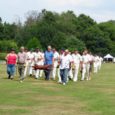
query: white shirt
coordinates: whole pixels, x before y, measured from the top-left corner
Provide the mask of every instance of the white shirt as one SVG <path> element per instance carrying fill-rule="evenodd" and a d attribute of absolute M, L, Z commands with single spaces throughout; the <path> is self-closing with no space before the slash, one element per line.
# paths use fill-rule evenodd
<path fill-rule="evenodd" d="M 72 57 L 74 64 L 79 64 L 82 59 L 80 54 L 73 54 Z"/>
<path fill-rule="evenodd" d="M 94 56 L 93 55 L 89 55 L 89 61 L 92 61 L 90 62 L 94 61 Z"/>
<path fill-rule="evenodd" d="M 57 61 L 58 62 L 59 57 L 59 53 L 58 52 L 54 52 L 54 61 Z"/>
<path fill-rule="evenodd" d="M 97 63 L 99 62 L 99 57 L 97 56 L 94 57 L 94 62 Z"/>
<path fill-rule="evenodd" d="M 32 52 L 27 52 L 27 61 L 28 59 L 30 63 L 33 63 L 34 61 L 35 54 Z"/>
<path fill-rule="evenodd" d="M 90 55 L 88 54 L 84 55 L 82 55 L 82 60 L 83 64 L 85 64 L 89 63 L 90 59 Z"/>
<path fill-rule="evenodd" d="M 62 55 L 60 58 L 61 63 L 60 64 L 60 69 L 67 69 L 65 68 L 69 69 L 70 65 L 70 62 L 72 62 L 72 59 L 70 55 L 68 54 L 69 55 L 64 56 L 66 55 Z"/>
<path fill-rule="evenodd" d="M 37 63 L 41 61 L 42 57 L 42 56 L 41 52 L 37 52 L 34 54 L 35 58 L 35 63 Z"/>

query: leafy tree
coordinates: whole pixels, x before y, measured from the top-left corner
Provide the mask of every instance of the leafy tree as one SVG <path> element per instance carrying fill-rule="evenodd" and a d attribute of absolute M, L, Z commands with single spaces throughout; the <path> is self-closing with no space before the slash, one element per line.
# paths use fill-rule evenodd
<path fill-rule="evenodd" d="M 0 41 L 3 37 L 3 31 L 4 27 L 2 23 L 2 18 L 0 16 Z"/>
<path fill-rule="evenodd" d="M 98 28 L 98 26 L 93 26 L 89 28 L 86 28 L 88 29 L 84 32 L 83 37 L 84 35 L 84 42 L 86 43 L 86 47 L 92 51 L 92 52 L 97 53 L 104 54 L 108 53 L 111 49 L 111 40 L 109 38 L 108 34 L 105 33 Z"/>
<path fill-rule="evenodd" d="M 70 51 L 72 51 L 77 50 L 81 52 L 82 51 L 86 48 L 86 47 L 83 41 L 80 40 L 74 36 L 70 36 L 66 38 L 66 43 L 65 41 L 66 47 L 67 49 L 68 47 Z"/>
<path fill-rule="evenodd" d="M 41 50 L 42 47 L 39 40 L 38 39 L 34 37 L 35 38 L 30 39 L 27 44 L 27 48 L 31 49 L 32 48 L 40 48 Z"/>

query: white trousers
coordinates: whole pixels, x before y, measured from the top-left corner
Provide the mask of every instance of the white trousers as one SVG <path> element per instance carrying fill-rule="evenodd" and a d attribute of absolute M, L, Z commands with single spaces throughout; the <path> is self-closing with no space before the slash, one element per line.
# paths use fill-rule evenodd
<path fill-rule="evenodd" d="M 94 63 L 94 73 L 97 73 L 98 71 L 98 64 L 96 63 Z"/>
<path fill-rule="evenodd" d="M 101 68 L 102 63 L 100 61 L 98 65 L 98 70 L 102 69 Z"/>
<path fill-rule="evenodd" d="M 39 79 L 37 78 L 42 77 L 43 71 L 43 70 L 38 69 L 36 70 L 35 71 L 35 78 Z M 44 64 L 40 61 L 35 64 L 39 65 L 43 65 Z"/>
<path fill-rule="evenodd" d="M 75 64 L 74 72 L 73 76 L 73 80 L 75 83 L 78 79 L 79 66 L 79 64 Z"/>
<path fill-rule="evenodd" d="M 34 66 L 34 62 L 30 62 L 29 65 L 29 75 L 32 75 L 34 71 L 34 74 L 35 72 L 33 69 L 32 65 L 33 66 Z"/>
<path fill-rule="evenodd" d="M 86 80 L 90 80 L 90 76 L 89 72 L 90 64 L 83 64 L 82 75 L 81 81 L 82 79 L 83 81 L 86 77 Z"/>
<path fill-rule="evenodd" d="M 58 63 L 57 61 L 54 61 L 54 63 L 52 71 L 52 77 L 55 81 L 56 78 L 56 75 Z"/>
<path fill-rule="evenodd" d="M 73 78 L 73 72 L 72 67 L 69 71 L 69 75 L 68 75 L 72 80 Z"/>
<path fill-rule="evenodd" d="M 60 72 L 60 68 L 57 69 L 58 73 L 58 82 L 62 83 L 60 82 L 62 82 L 61 79 Z"/>
<path fill-rule="evenodd" d="M 24 77 L 26 77 L 28 74 L 29 65 L 29 61 L 26 61 L 24 73 Z"/>

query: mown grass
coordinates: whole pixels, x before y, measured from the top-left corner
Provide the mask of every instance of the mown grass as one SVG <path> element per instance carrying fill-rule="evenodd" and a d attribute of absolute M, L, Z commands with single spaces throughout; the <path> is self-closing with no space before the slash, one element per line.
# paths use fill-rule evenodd
<path fill-rule="evenodd" d="M 98 74 L 93 74 L 92 76 L 92 80 L 90 81 L 78 81 L 76 84 L 71 81 L 65 86 L 59 84 L 55 81 L 44 81 L 43 78 L 39 80 L 34 80 L 36 79 L 32 78 L 27 77 L 24 82 L 25 83 L 19 83 L 17 75 L 14 80 L 8 80 L 7 77 L 6 70 L 6 66 L 2 65 L 0 67 L 0 115 L 115 115 L 115 68 L 115 64 L 109 64 L 111 63 L 107 64 L 103 64 L 102 68 L 99 72 Z"/>

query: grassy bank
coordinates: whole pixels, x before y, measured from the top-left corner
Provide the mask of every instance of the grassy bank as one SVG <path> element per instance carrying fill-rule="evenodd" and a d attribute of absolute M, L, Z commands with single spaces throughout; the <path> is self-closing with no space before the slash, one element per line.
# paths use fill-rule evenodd
<path fill-rule="evenodd" d="M 29 77 L 25 79 L 24 83 L 19 83 L 17 75 L 13 81 L 7 79 L 6 70 L 6 66 L 4 65 L 0 65 L 0 115 L 115 115 L 115 72 L 114 67 L 115 69 L 115 64 L 104 64 L 102 67 L 101 71 L 97 74 L 93 74 L 92 76 L 92 80 L 90 81 L 78 81 L 77 83 L 73 83 L 71 80 L 66 86 L 63 86 L 59 84 L 55 81 L 44 81 L 43 79 L 37 80 L 33 78 L 29 78 Z"/>

